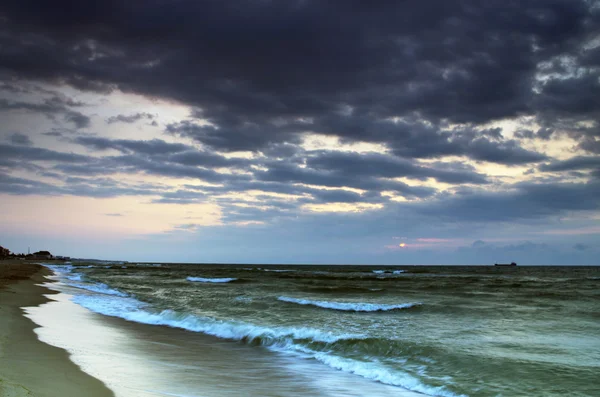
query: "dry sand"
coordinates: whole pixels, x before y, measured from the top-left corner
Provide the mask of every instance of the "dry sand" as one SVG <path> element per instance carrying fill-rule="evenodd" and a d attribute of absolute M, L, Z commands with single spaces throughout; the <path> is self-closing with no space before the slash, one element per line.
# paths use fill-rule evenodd
<path fill-rule="evenodd" d="M 103 383 L 84 372 L 70 360 L 67 352 L 39 341 L 34 331 L 36 325 L 23 315 L 22 307 L 37 306 L 50 300 L 42 295 L 54 293 L 48 289 L 37 285 L 45 281 L 44 276 L 49 271 L 39 265 L 16 260 L 0 260 L 0 397 L 11 397 L 33 396 L 40 397 L 110 397 L 115 395 Z"/>

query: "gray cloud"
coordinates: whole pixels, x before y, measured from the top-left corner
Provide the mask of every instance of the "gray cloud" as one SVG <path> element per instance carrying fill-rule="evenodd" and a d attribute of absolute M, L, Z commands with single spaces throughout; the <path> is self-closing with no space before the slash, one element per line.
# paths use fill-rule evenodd
<path fill-rule="evenodd" d="M 51 119 L 55 119 L 56 115 L 61 115 L 65 121 L 74 124 L 76 128 L 84 128 L 89 126 L 90 122 L 90 118 L 78 111 L 73 110 L 70 108 L 82 106 L 83 104 L 61 95 L 56 94 L 37 103 L 18 101 L 13 101 L 0 98 L 0 110 L 9 111 L 13 111 L 18 110 L 39 113 L 43 114 Z"/>
<path fill-rule="evenodd" d="M 472 168 L 464 167 L 458 170 L 453 168 L 456 164 L 439 163 L 434 167 L 421 165 L 411 160 L 386 155 L 371 153 L 362 154 L 347 152 L 319 152 L 307 158 L 307 166 L 314 169 L 335 172 L 348 177 L 363 177 L 367 176 L 389 178 L 405 177 L 422 180 L 430 177 L 442 182 L 457 184 L 463 183 L 484 184 L 488 183 L 486 176 L 476 172 Z"/>
<path fill-rule="evenodd" d="M 7 159 L 16 159 L 28 161 L 54 161 L 70 163 L 84 163 L 89 161 L 88 157 L 72 153 L 64 153 L 42 148 L 25 146 L 20 146 L 0 144 L 0 157 Z"/>
<path fill-rule="evenodd" d="M 584 156 L 577 156 L 567 160 L 559 161 L 555 161 L 548 163 L 543 164 L 538 167 L 540 171 L 547 171 L 556 172 L 577 170 L 596 169 L 600 169 L 600 157 Z"/>
<path fill-rule="evenodd" d="M 432 5 L 415 1 L 369 5 L 351 1 L 342 5 L 310 0 L 299 3 L 245 3 L 234 8 L 205 1 L 179 1 L 177 7 L 168 7 L 162 3 L 148 3 L 134 12 L 119 3 L 107 2 L 95 7 L 58 2 L 51 7 L 36 1 L 26 2 L 4 1 L 0 9 L 6 20 L 0 55 L 0 66 L 14 77 L 65 83 L 80 89 L 102 92 L 114 89 L 181 101 L 202 110 L 199 114 L 214 125 L 201 127 L 186 122 L 168 125 L 167 132 L 190 137 L 220 150 L 258 150 L 277 142 L 297 142 L 297 133 L 310 129 L 348 139 L 366 139 L 378 136 L 402 155 L 431 156 L 459 152 L 478 160 L 516 164 L 543 160 L 543 156 L 518 148 L 518 142 L 462 136 L 473 143 L 447 142 L 444 134 L 433 141 L 431 153 L 423 143 L 403 149 L 403 132 L 381 126 L 381 119 L 418 116 L 435 126 L 445 122 L 475 124 L 524 115 L 539 116 L 546 129 L 569 120 L 596 117 L 598 109 L 598 51 L 585 49 L 600 25 L 597 7 L 584 0 L 531 1 L 521 4 L 493 1 L 489 3 L 465 2 L 451 6 L 441 0 Z M 345 129 L 335 129 L 327 120 L 339 114 L 341 109 L 351 109 L 350 125 L 362 120 L 369 126 L 361 135 Z M 413 134 L 427 142 L 431 134 L 415 130 Z M 568 58 L 573 67 L 560 67 L 558 60 Z M 73 11 L 59 16 L 55 10 L 64 6 Z M 543 84 L 535 78 L 541 69 L 547 76 Z M 137 116 L 122 116 L 119 121 L 135 120 Z M 302 125 L 307 118 L 315 121 L 313 126 Z M 334 29 L 330 20 L 344 21 Z"/>
<path fill-rule="evenodd" d="M 529 183 L 520 183 L 512 186 L 510 190 L 500 193 L 495 193 L 478 190 L 474 191 L 467 191 L 460 194 L 437 201 L 415 206 L 417 211 L 423 215 L 434 216 L 447 221 L 512 222 L 526 219 L 541 218 L 556 215 L 570 211 L 594 211 L 600 209 L 600 183 L 596 182 L 582 183 L 547 183 L 543 184 Z"/>
<path fill-rule="evenodd" d="M 12 144 L 25 146 L 29 146 L 33 145 L 33 143 L 30 138 L 26 135 L 16 132 L 9 136 L 9 140 Z"/>
<path fill-rule="evenodd" d="M 127 123 L 131 124 L 143 119 L 146 120 L 153 120 L 155 116 L 148 113 L 142 112 L 140 113 L 136 113 L 129 115 L 125 115 L 121 114 L 114 116 L 109 117 L 106 121 L 109 124 L 119 123 L 119 122 L 123 123 Z"/>
<path fill-rule="evenodd" d="M 115 149 L 127 153 L 132 153 L 132 152 L 152 155 L 153 154 L 162 154 L 182 152 L 188 150 L 193 150 L 193 148 L 189 146 L 181 144 L 171 143 L 156 139 L 147 141 L 129 140 L 112 140 L 107 138 L 91 136 L 79 136 L 73 139 L 74 142 L 92 149 L 103 151 L 101 150 Z"/>
<path fill-rule="evenodd" d="M 231 228 L 210 229 L 222 238 L 277 240 L 282 248 L 290 236 L 326 256 L 328 236 L 338 236 L 363 248 L 399 231 L 415 236 L 422 231 L 479 237 L 474 230 L 491 225 L 498 228 L 598 210 L 600 166 L 593 155 L 600 153 L 600 47 L 591 45 L 600 30 L 600 9 L 588 0 L 474 1 L 335 2 L 311 0 L 296 2 L 243 2 L 236 5 L 205 0 L 143 3 L 133 7 L 111 0 L 99 3 L 58 0 L 50 4 L 37 0 L 4 0 L 0 5 L 0 113 L 12 115 L 41 115 L 51 121 L 38 141 L 52 146 L 36 148 L 28 137 L 14 135 L 0 146 L 0 191 L 6 194 L 75 195 L 96 197 L 141 196 L 158 203 L 217 203 L 222 210 L 225 222 L 267 221 L 269 226 L 256 226 L 249 235 Z M 193 110 L 184 119 L 166 118 L 163 132 L 183 143 L 172 143 L 162 140 L 110 139 L 101 135 L 106 128 L 118 133 L 118 122 L 158 125 L 156 116 L 145 111 L 107 116 L 104 111 L 86 114 L 92 105 L 67 96 L 73 89 L 84 91 L 83 97 L 99 97 L 114 91 L 177 103 Z M 385 153 L 352 153 L 329 150 L 306 151 L 301 145 L 307 133 L 337 138 L 343 143 L 369 142 L 385 146 Z M 305 204 L 380 203 L 383 209 L 354 214 L 315 214 L 305 210 Z M 533 149 L 565 136 L 575 140 L 574 150 L 585 155 L 561 161 Z M 510 175 L 491 177 L 481 172 L 481 163 L 528 167 L 527 182 L 510 184 Z M 181 187 L 122 183 L 111 175 L 147 175 L 187 180 Z M 548 247 L 525 245 L 495 247 L 490 243 L 467 248 L 471 258 L 500 251 L 542 253 Z M 77 132 L 91 127 L 91 114 L 101 114 L 107 123 L 92 135 Z M 509 120 L 519 125 L 513 138 L 492 122 Z M 428 178 L 452 186 L 445 191 L 421 185 Z M 67 153 L 64 145 L 78 144 L 88 154 Z M 382 192 L 391 191 L 408 201 L 394 202 Z M 228 156 L 231 151 L 252 151 L 248 158 Z M 259 192 L 258 202 L 243 194 L 251 191 Z M 269 193 L 295 195 L 295 199 L 277 197 Z M 580 254 L 571 240 L 567 250 Z"/>

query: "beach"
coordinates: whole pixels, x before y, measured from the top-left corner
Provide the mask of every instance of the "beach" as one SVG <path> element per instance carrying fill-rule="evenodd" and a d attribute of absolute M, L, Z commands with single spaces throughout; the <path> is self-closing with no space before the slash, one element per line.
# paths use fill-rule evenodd
<path fill-rule="evenodd" d="M 105 396 L 128 397 L 181 396 L 187 397 L 263 396 L 317 396 L 332 397 L 369 395 L 375 397 L 395 396 L 402 397 L 413 397 L 421 395 L 408 390 L 376 382 L 325 366 L 317 362 L 287 355 L 261 348 L 254 343 L 249 344 L 224 340 L 218 337 L 157 324 L 142 324 L 96 313 L 74 302 L 75 298 L 82 290 L 67 283 L 63 270 L 72 267 L 47 263 L 54 271 L 36 264 L 2 262 L 1 269 L 3 287 L 0 291 L 0 312 L 2 320 L 0 327 L 0 397 L 38 396 L 45 397 Z M 101 296 L 109 296 L 113 291 L 98 284 Z"/>
<path fill-rule="evenodd" d="M 37 264 L 6 260 L 0 262 L 0 396 L 5 397 L 33 396 L 38 397 L 78 397 L 82 396 L 103 397 L 110 397 L 114 395 L 103 383 L 87 374 L 71 361 L 66 351 L 41 342 L 34 331 L 37 326 L 29 319 L 25 317 L 22 308 L 42 305 L 50 300 L 44 295 L 54 293 L 47 288 L 36 285 L 45 281 L 43 276 L 51 273 L 45 268 Z"/>
<path fill-rule="evenodd" d="M 90 262 L 36 265 L 3 263 L 0 294 L 0 397 L 16 396 L 215 397 L 243 396 L 260 397 L 385 397 L 389 396 L 490 397 L 501 395 L 594 396 L 594 386 L 600 358 L 598 315 L 598 268 L 524 267 L 520 268 L 468 267 L 272 266 Z"/>

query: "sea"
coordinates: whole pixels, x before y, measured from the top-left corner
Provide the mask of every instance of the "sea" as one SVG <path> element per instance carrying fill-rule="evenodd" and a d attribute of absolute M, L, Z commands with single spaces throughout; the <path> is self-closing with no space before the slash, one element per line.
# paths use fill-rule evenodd
<path fill-rule="evenodd" d="M 73 361 L 111 387 L 119 397 L 144 396 L 465 396 L 600 396 L 600 267 L 391 266 L 231 265 L 98 262 L 45 265 L 53 271 L 46 285 L 57 292 L 46 305 L 25 309 L 28 316 L 40 326 L 36 331 L 41 340 L 68 350 Z"/>

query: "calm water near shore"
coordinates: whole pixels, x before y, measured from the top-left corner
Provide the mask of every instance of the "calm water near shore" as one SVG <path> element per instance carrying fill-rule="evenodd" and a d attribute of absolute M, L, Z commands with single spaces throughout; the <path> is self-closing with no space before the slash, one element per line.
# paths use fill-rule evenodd
<path fill-rule="evenodd" d="M 600 267 L 432 267 L 286 266 L 129 264 L 99 262 L 49 266 L 57 274 L 53 288 L 61 290 L 56 302 L 31 310 L 29 315 L 42 326 L 39 337 L 72 351 L 74 361 L 124 395 L 224 396 L 228 395 L 321 396 L 404 396 L 411 391 L 433 396 L 515 396 L 520 395 L 569 396 L 598 396 L 597 375 L 600 371 Z M 107 362 L 119 363 L 120 371 L 114 371 Z M 97 338 L 84 338 L 78 327 Z M 56 320 L 77 317 L 77 323 Z M 64 334 L 80 335 L 70 341 Z"/>

